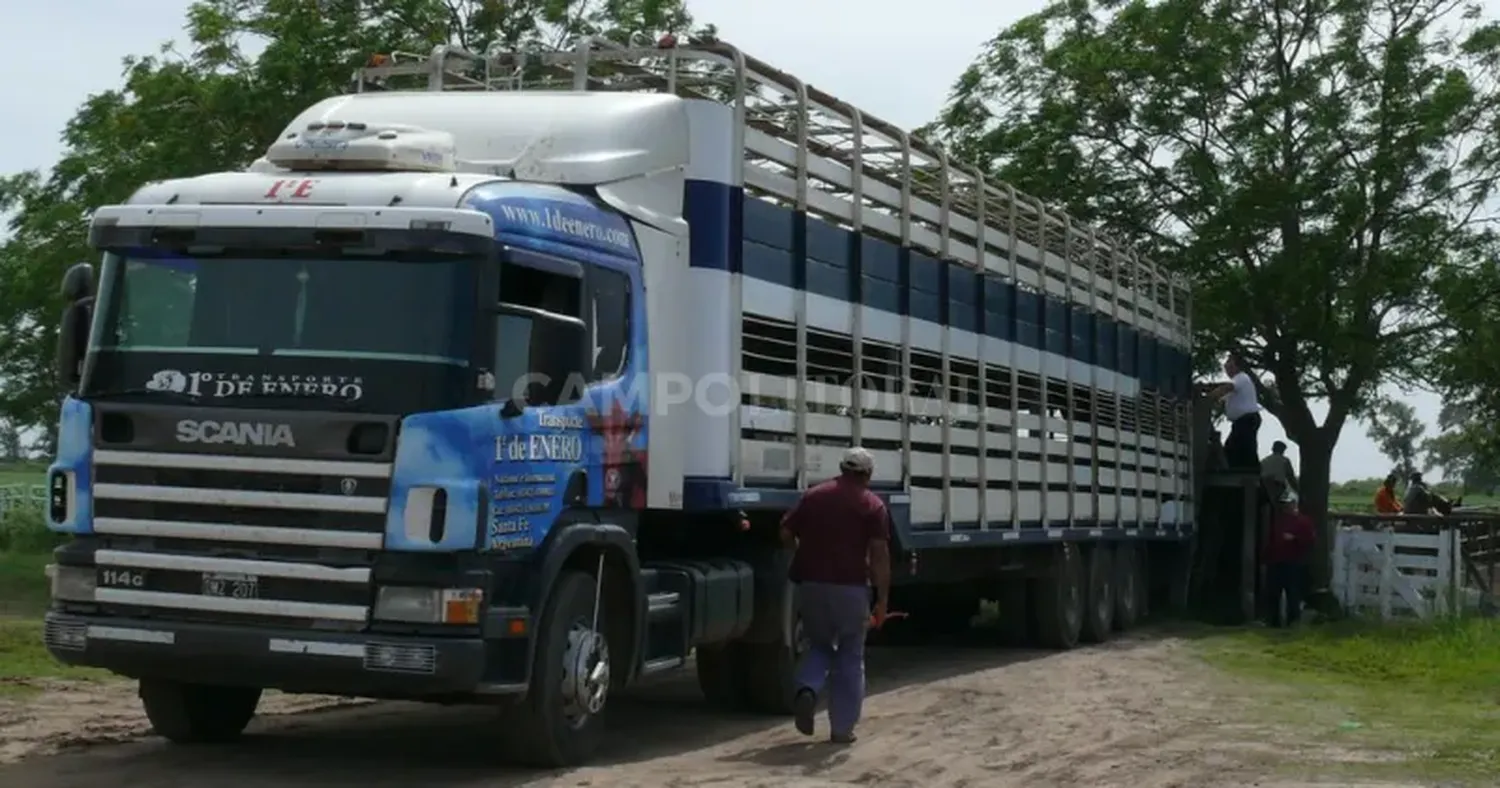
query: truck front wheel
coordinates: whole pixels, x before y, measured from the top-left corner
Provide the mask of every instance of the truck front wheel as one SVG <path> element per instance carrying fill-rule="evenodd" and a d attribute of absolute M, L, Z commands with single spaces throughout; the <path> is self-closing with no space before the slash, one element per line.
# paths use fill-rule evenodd
<path fill-rule="evenodd" d="M 207 744 L 227 742 L 237 738 L 255 715 L 262 692 L 260 688 L 196 685 L 165 679 L 140 679 L 138 692 L 146 714 L 156 733 L 176 744 Z"/>
<path fill-rule="evenodd" d="M 541 621 L 530 688 L 527 697 L 511 710 L 500 733 L 507 745 L 512 761 L 542 768 L 564 768 L 579 765 L 593 755 L 603 734 L 605 706 L 611 685 L 611 669 L 605 609 L 601 606 L 595 628 L 595 578 L 584 572 L 570 571 L 560 574 Z"/>

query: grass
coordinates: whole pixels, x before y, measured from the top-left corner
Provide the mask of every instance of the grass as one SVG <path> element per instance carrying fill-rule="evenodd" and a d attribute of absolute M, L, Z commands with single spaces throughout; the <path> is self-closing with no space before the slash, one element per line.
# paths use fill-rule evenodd
<path fill-rule="evenodd" d="M 41 464 L 23 463 L 0 463 L 0 486 L 16 484 L 37 485 L 45 483 L 46 466 Z"/>
<path fill-rule="evenodd" d="M 35 680 L 45 678 L 93 679 L 109 675 L 101 671 L 69 667 L 56 662 L 43 646 L 40 617 L 47 607 L 49 588 L 43 571 L 51 559 L 51 549 L 60 539 L 46 529 L 41 512 L 34 508 L 17 507 L 0 517 L 0 697 L 32 693 L 37 689 Z M 0 470 L 0 485 L 20 481 L 24 483 L 40 483 L 40 472 L 31 471 L 22 479 L 22 471 Z"/>
<path fill-rule="evenodd" d="M 40 617 L 48 604 L 48 588 L 43 571 L 51 556 L 46 552 L 0 552 L 0 698 L 29 695 L 37 691 L 36 679 L 96 679 L 108 676 L 106 672 L 91 669 L 70 667 L 57 662 L 43 647 Z"/>
<path fill-rule="evenodd" d="M 1379 625 L 1354 621 L 1308 627 L 1293 631 L 1255 630 L 1212 636 L 1203 642 L 1208 660 L 1222 669 L 1264 683 L 1271 690 L 1260 695 L 1278 722 L 1304 726 L 1310 743 L 1341 745 L 1391 756 L 1370 761 L 1335 767 L 1366 778 L 1406 778 L 1491 781 L 1500 768 L 1500 622 L 1488 619 L 1466 619 L 1427 625 Z M 1318 763 L 1324 774 L 1331 765 Z"/>

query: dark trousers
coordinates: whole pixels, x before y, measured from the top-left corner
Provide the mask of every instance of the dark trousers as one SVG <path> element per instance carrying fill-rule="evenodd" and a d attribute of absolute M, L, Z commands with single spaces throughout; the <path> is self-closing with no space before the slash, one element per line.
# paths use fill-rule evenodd
<path fill-rule="evenodd" d="M 843 585 L 820 583 L 801 583 L 797 589 L 798 608 L 809 648 L 798 666 L 797 679 L 799 687 L 820 696 L 827 689 L 831 732 L 836 735 L 850 735 L 861 716 L 865 689 L 864 653 L 867 627 L 870 617 L 871 592 L 867 586 Z"/>
<path fill-rule="evenodd" d="M 1266 568 L 1266 580 L 1268 623 L 1277 627 L 1293 625 L 1299 621 L 1308 583 L 1308 565 L 1301 561 L 1282 561 L 1268 564 Z"/>
<path fill-rule="evenodd" d="M 1257 412 L 1240 417 L 1232 422 L 1228 438 L 1225 442 L 1224 450 L 1227 463 L 1231 470 L 1258 470 L 1260 462 L 1257 439 L 1261 420 L 1261 415 Z"/>

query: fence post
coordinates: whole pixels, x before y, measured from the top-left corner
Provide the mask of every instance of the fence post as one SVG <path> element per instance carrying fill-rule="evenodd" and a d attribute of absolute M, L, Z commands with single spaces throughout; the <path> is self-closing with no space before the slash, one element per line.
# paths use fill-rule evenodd
<path fill-rule="evenodd" d="M 1392 595 L 1394 582 L 1395 566 L 1395 531 L 1390 529 L 1383 529 L 1382 545 L 1377 548 L 1381 559 L 1379 587 L 1380 609 L 1380 616 L 1383 621 L 1390 620 L 1393 615 Z"/>
<path fill-rule="evenodd" d="M 1437 532 L 1437 555 L 1438 575 L 1434 584 L 1432 604 L 1434 615 L 1446 617 L 1449 613 L 1450 607 L 1448 603 L 1452 592 L 1453 567 L 1452 562 L 1453 552 L 1452 547 L 1455 530 L 1450 527 L 1444 527 Z"/>
<path fill-rule="evenodd" d="M 1349 610 L 1352 598 L 1349 592 L 1349 583 L 1347 561 L 1345 554 L 1348 538 L 1347 527 L 1340 526 L 1334 529 L 1334 538 L 1330 546 L 1331 551 L 1330 562 L 1330 584 L 1341 609 Z"/>

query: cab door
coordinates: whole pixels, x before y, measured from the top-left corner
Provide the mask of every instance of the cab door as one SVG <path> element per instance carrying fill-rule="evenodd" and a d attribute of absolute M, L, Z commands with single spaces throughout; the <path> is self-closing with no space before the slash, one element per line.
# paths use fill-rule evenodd
<path fill-rule="evenodd" d="M 562 513 L 570 509 L 643 508 L 645 500 L 645 396 L 635 384 L 637 371 L 645 368 L 644 351 L 635 349 L 631 272 L 623 266 L 579 262 L 512 249 L 501 275 L 502 302 L 495 313 L 495 449 L 490 485 L 493 496 L 487 547 L 498 550 L 522 549 L 541 543 Z"/>

